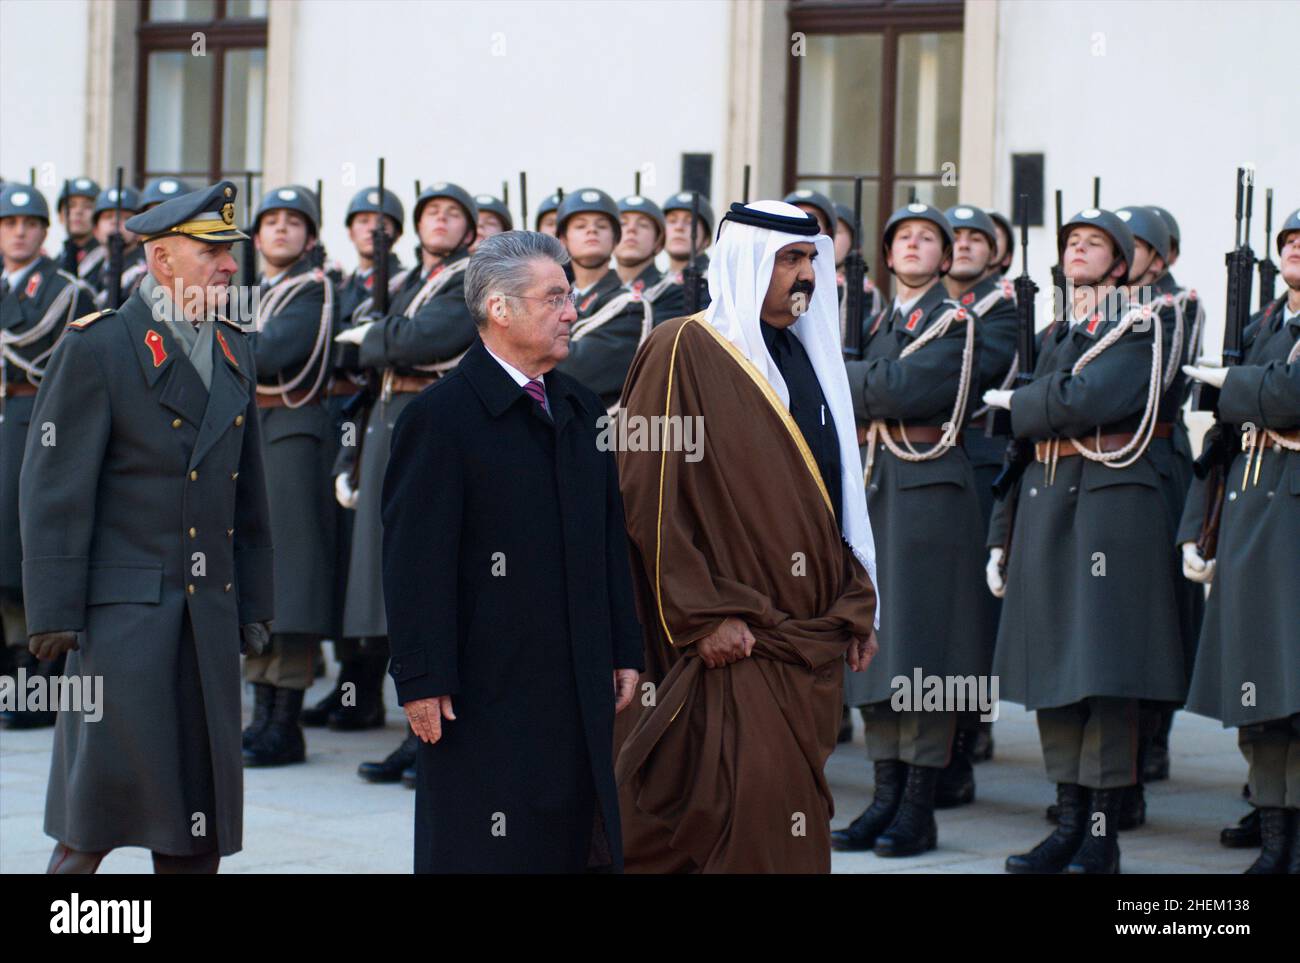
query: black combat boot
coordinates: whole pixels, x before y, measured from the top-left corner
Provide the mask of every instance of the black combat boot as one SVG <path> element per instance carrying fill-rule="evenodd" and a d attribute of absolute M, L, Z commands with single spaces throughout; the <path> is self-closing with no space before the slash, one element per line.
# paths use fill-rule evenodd
<path fill-rule="evenodd" d="M 1261 831 L 1259 809 L 1253 808 L 1239 820 L 1238 824 L 1223 828 L 1220 835 L 1220 843 L 1227 848 L 1259 848 L 1261 844 Z"/>
<path fill-rule="evenodd" d="M 1138 784 L 1124 788 L 1121 792 L 1121 798 L 1118 821 L 1118 827 L 1122 832 L 1135 829 L 1145 824 L 1146 820 L 1146 803 L 1144 786 L 1140 781 Z"/>
<path fill-rule="evenodd" d="M 1118 817 L 1124 788 L 1111 789 L 1092 789 L 1090 795 L 1090 806 L 1084 813 L 1084 826 L 1083 841 L 1065 869 L 1066 874 L 1106 875 L 1120 873 L 1120 851 L 1118 843 Z"/>
<path fill-rule="evenodd" d="M 408 733 L 397 749 L 380 762 L 363 762 L 358 768 L 358 774 L 362 779 L 374 783 L 392 783 L 400 781 L 404 771 L 414 766 L 419 742 L 414 732 L 408 729 Z"/>
<path fill-rule="evenodd" d="M 866 851 L 872 849 L 878 836 L 890 825 L 900 805 L 906 765 L 896 759 L 874 762 L 874 794 L 872 804 L 844 829 L 833 831 L 831 835 L 831 847 L 838 851 Z"/>
<path fill-rule="evenodd" d="M 1288 841 L 1290 825 L 1290 811 L 1282 807 L 1259 807 L 1261 834 L 1261 851 L 1259 856 L 1245 872 L 1247 874 L 1282 874 L 1288 872 Z"/>
<path fill-rule="evenodd" d="M 975 798 L 975 784 L 973 768 L 973 749 L 978 733 L 976 729 L 958 728 L 955 734 L 949 763 L 941 772 L 935 794 L 935 808 L 940 809 L 954 808 L 972 803 Z"/>
<path fill-rule="evenodd" d="M 892 823 L 877 839 L 873 851 L 880 857 L 903 857 L 917 855 L 933 849 L 937 846 L 937 826 L 934 814 L 936 790 L 941 770 L 937 768 L 908 765 L 903 799 Z"/>
<path fill-rule="evenodd" d="M 385 722 L 385 710 L 383 702 L 383 685 L 387 670 L 387 658 L 373 653 L 368 653 L 358 660 L 356 669 L 354 701 L 352 705 L 341 704 L 328 715 L 328 728 L 337 731 L 358 731 L 383 727 Z"/>
<path fill-rule="evenodd" d="M 242 749 L 247 750 L 252 748 L 256 740 L 262 733 L 270 721 L 272 708 L 275 702 L 276 689 L 273 685 L 266 683 L 254 683 L 254 711 L 249 726 L 242 731 Z"/>
<path fill-rule="evenodd" d="M 994 752 L 994 742 L 992 732 L 992 721 L 981 721 L 977 731 L 972 756 L 973 763 L 978 763 L 990 760 Z"/>
<path fill-rule="evenodd" d="M 269 723 L 250 748 L 243 753 L 245 767 L 271 767 L 305 762 L 305 741 L 299 718 L 302 708 L 304 691 L 276 688 L 274 692 L 275 698 Z"/>
<path fill-rule="evenodd" d="M 331 713 L 343 707 L 343 695 L 346 685 L 351 682 L 351 687 L 346 691 L 354 691 L 356 684 L 355 680 L 357 669 L 357 660 L 349 660 L 340 664 L 339 671 L 335 686 L 332 691 L 314 705 L 304 710 L 301 715 L 301 724 L 306 727 L 323 727 L 327 725 Z"/>
<path fill-rule="evenodd" d="M 1004 866 L 1007 872 L 1019 874 L 1059 874 L 1068 864 L 1082 842 L 1084 829 L 1085 790 L 1077 784 L 1057 784 L 1057 803 L 1054 807 L 1058 814 L 1057 827 L 1053 832 L 1029 852 L 1008 857 Z"/>

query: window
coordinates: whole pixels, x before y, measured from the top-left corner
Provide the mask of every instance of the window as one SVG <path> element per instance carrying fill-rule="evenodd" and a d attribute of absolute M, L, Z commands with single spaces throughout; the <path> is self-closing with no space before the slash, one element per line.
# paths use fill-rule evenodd
<path fill-rule="evenodd" d="M 244 195 L 238 218 L 242 224 L 247 209 L 260 197 L 266 74 L 267 0 L 143 0 L 138 34 L 139 70 L 135 172 L 137 184 L 162 175 L 179 176 L 198 186 L 225 178 L 235 181 Z"/>
<path fill-rule="evenodd" d="M 792 0 L 788 12 L 791 34 L 804 34 L 803 55 L 789 58 L 785 175 L 787 191 L 800 187 L 819 190 L 841 204 L 852 206 L 854 177 L 864 177 L 862 217 L 866 253 L 874 278 L 884 277 L 883 255 L 876 249 L 886 218 L 915 192 L 917 199 L 945 208 L 958 202 L 956 167 L 960 151 L 960 98 L 962 65 L 962 3 L 907 0 Z"/>

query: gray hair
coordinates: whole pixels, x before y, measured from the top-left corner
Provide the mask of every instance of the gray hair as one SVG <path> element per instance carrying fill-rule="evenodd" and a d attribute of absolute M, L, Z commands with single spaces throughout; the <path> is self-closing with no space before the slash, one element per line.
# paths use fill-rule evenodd
<path fill-rule="evenodd" d="M 465 272 L 465 299 L 477 326 L 482 328 L 487 322 L 487 299 L 495 293 L 518 297 L 531 280 L 531 263 L 539 260 L 550 261 L 563 265 L 569 262 L 569 254 L 556 238 L 539 232 L 512 230 L 487 237 L 471 257 Z"/>

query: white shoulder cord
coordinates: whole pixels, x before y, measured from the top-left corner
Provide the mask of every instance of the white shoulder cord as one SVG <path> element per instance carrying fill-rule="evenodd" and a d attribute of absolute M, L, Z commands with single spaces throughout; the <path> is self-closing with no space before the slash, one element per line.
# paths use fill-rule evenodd
<path fill-rule="evenodd" d="M 917 451 L 907 437 L 903 422 L 899 420 L 899 430 L 906 448 L 900 447 L 891 436 L 884 419 L 875 419 L 870 423 L 867 440 L 868 450 L 863 482 L 869 482 L 872 472 L 878 439 L 895 457 L 908 462 L 919 462 L 933 460 L 943 455 L 954 445 L 963 422 L 972 373 L 975 337 L 975 315 L 960 306 L 945 312 L 914 341 L 901 352 L 899 360 L 906 358 L 926 344 L 944 335 L 954 321 L 965 322 L 966 328 L 956 401 L 950 418 L 946 423 L 940 438 L 929 450 Z"/>
<path fill-rule="evenodd" d="M 31 384 L 38 385 L 44 374 L 44 363 L 52 354 L 75 315 L 77 291 L 82 291 L 92 295 L 88 284 L 60 269 L 56 273 L 68 282 L 34 326 L 20 334 L 0 330 L 0 358 L 23 371 Z M 30 360 L 19 355 L 16 349 L 26 347 L 44 338 L 61 324 L 63 328 L 53 345 Z"/>
<path fill-rule="evenodd" d="M 1097 451 L 1086 447 L 1073 437 L 1068 439 L 1078 453 L 1089 460 L 1103 464 L 1110 468 L 1121 469 L 1136 463 L 1144 454 L 1154 431 L 1162 389 L 1162 325 L 1149 306 L 1134 306 L 1129 309 L 1120 322 L 1077 360 L 1071 370 L 1071 375 L 1076 376 L 1090 363 L 1128 332 L 1140 318 L 1146 320 L 1153 328 L 1152 358 L 1147 398 L 1141 421 L 1131 440 L 1121 448 L 1110 452 L 1100 452 L 1101 426 L 1096 427 Z"/>
<path fill-rule="evenodd" d="M 261 332 L 273 317 L 310 283 L 321 282 L 325 294 L 316 337 L 311 353 L 301 370 L 287 384 L 281 376 L 275 386 L 258 384 L 255 389 L 259 395 L 280 395 L 286 407 L 298 408 L 312 401 L 316 396 L 325 378 L 328 366 L 321 362 L 330 338 L 333 315 L 333 288 L 319 268 L 276 286 L 264 301 L 260 302 L 255 324 L 257 332 Z M 312 386 L 301 400 L 295 403 L 289 396 L 306 378 L 314 368 L 316 373 Z"/>

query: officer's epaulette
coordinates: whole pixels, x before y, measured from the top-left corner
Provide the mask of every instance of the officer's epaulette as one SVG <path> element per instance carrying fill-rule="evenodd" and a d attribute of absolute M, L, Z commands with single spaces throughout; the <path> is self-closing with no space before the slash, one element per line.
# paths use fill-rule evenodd
<path fill-rule="evenodd" d="M 217 314 L 216 319 L 225 324 L 234 330 L 242 334 L 245 330 L 238 323 L 222 315 Z"/>
<path fill-rule="evenodd" d="M 108 315 L 114 314 L 115 310 L 110 308 L 94 312 L 77 319 L 68 325 L 74 329 L 81 330 L 89 326 L 101 318 Z"/>

